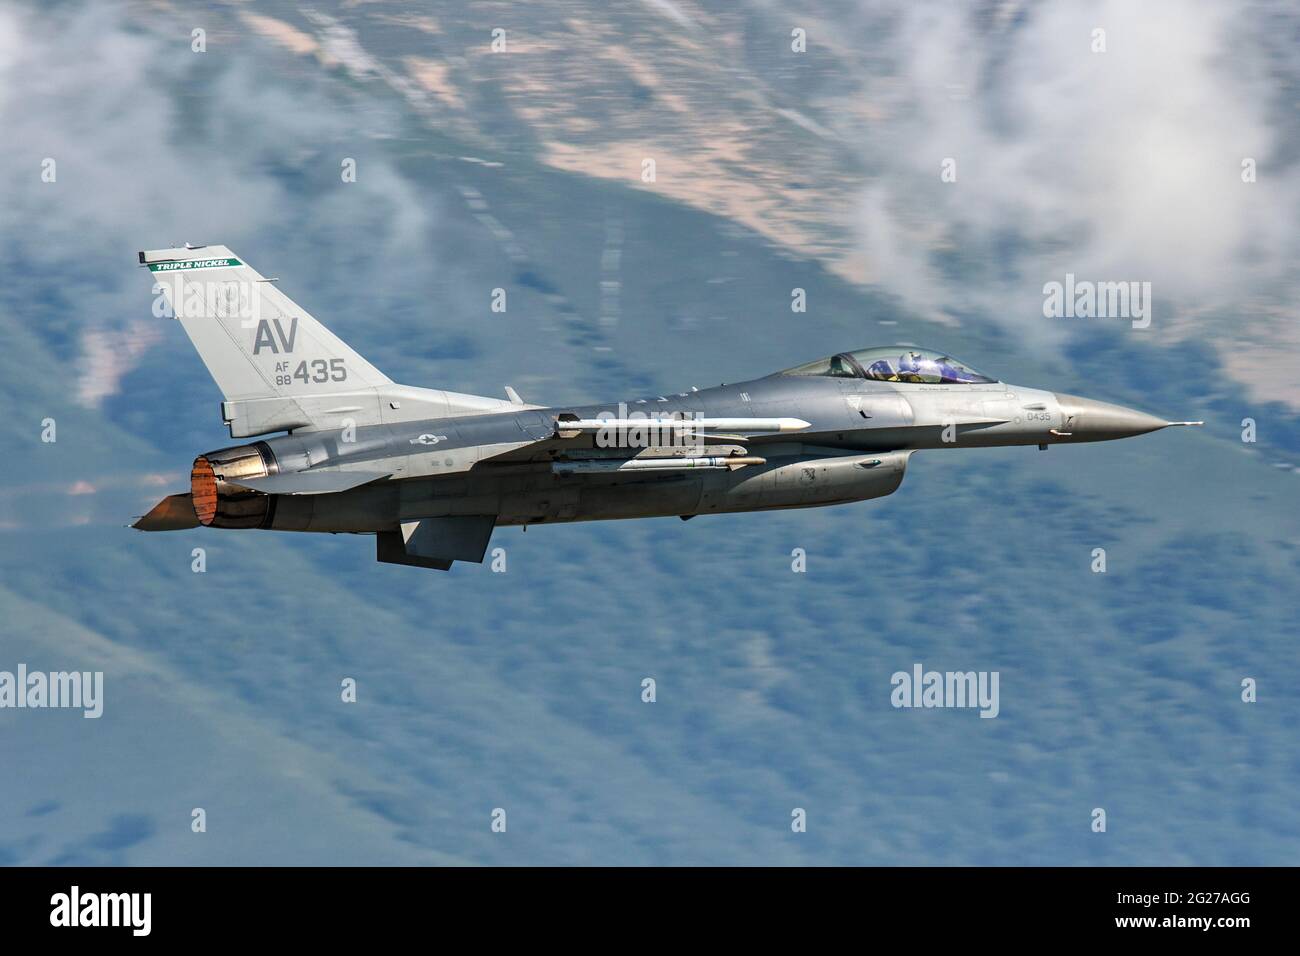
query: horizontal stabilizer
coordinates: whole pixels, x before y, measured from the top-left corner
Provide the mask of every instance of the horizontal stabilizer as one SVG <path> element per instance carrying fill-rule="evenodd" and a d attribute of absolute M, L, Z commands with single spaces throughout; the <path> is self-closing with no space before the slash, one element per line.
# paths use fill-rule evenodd
<path fill-rule="evenodd" d="M 307 495 L 343 492 L 376 480 L 389 477 L 390 473 L 383 472 L 333 471 L 308 471 L 255 478 L 241 478 L 230 483 L 268 494 Z"/>
<path fill-rule="evenodd" d="M 159 531 L 182 530 L 198 527 L 200 523 L 194 509 L 191 495 L 187 493 L 171 495 L 163 499 L 145 515 L 137 519 L 130 527 L 144 531 Z"/>

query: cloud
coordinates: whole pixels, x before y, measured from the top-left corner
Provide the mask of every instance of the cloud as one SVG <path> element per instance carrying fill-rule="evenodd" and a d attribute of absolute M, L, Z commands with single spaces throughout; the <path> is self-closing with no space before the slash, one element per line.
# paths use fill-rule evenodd
<path fill-rule="evenodd" d="M 23 263 L 27 276 L 3 294 L 13 313 L 27 317 L 57 310 L 60 320 L 43 326 L 47 337 L 66 326 L 65 350 L 77 353 L 79 399 L 92 407 L 118 391 L 121 381 L 168 329 L 152 315 L 151 283 L 135 262 L 135 251 L 190 242 L 256 246 L 275 238 L 307 257 L 318 235 L 352 222 L 364 229 L 369 261 L 383 264 L 385 253 L 408 252 L 427 230 L 430 206 L 386 160 L 368 154 L 365 142 L 388 124 L 384 110 L 371 108 L 361 123 L 346 109 L 346 93 L 309 73 L 292 82 L 267 83 L 239 49 L 191 53 L 187 31 L 143 32 L 124 6 L 92 4 L 49 11 L 16 6 L 0 7 L 0 124 L 8 145 L 0 157 L 0 177 L 12 185 L 0 207 L 0 245 L 10 263 Z M 339 174 L 343 156 L 360 157 L 357 183 L 343 184 Z M 42 160 L 55 160 L 56 181 L 41 182 Z"/>
<path fill-rule="evenodd" d="M 1111 2 L 1098 5 L 1047 3 L 1026 8 L 1004 5 L 1001 16 L 927 3 L 906 6 L 888 47 L 897 50 L 894 77 L 881 87 L 889 116 L 866 149 L 878 175 L 862 196 L 861 240 L 883 284 L 927 311 L 979 309 L 1044 344 L 1060 338 L 1066 327 L 1042 320 L 1042 285 L 1069 273 L 1098 280 L 1152 281 L 1159 325 L 1176 309 L 1226 307 L 1266 289 L 1280 297 L 1295 290 L 1294 264 L 1300 249 L 1293 226 L 1300 213 L 1300 170 L 1285 162 L 1285 141 L 1274 111 L 1280 107 L 1279 65 L 1261 43 L 1261 17 L 1242 18 L 1233 4 Z M 1242 183 L 1242 160 L 1248 156 L 1258 162 L 1258 183 Z M 957 161 L 957 182 L 940 182 L 940 166 L 947 157 Z M 1092 52 L 1096 28 L 1105 30 L 1106 52 Z"/>
<path fill-rule="evenodd" d="M 123 329 L 93 328 L 86 330 L 81 337 L 81 373 L 77 385 L 79 402 L 86 407 L 98 407 L 104 399 L 117 393 L 121 378 L 137 364 L 143 354 L 161 339 L 161 325 L 143 320 L 131 320 Z"/>

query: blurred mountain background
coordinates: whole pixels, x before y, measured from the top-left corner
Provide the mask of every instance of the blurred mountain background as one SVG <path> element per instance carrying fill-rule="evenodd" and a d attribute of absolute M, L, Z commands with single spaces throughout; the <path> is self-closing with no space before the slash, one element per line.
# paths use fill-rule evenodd
<path fill-rule="evenodd" d="M 0 389 L 0 669 L 104 670 L 105 714 L 0 709 L 0 863 L 973 864 L 1293 864 L 1300 860 L 1297 633 L 1300 215 L 1300 19 L 1289 5 L 759 2 L 312 3 L 155 1 L 0 6 Z M 827 510 L 501 530 L 508 571 L 458 564 L 449 575 L 375 564 L 370 538 L 206 531 L 146 536 L 124 526 L 165 494 L 185 489 L 194 454 L 228 445 L 215 388 L 179 327 L 158 317 L 135 251 L 191 242 L 227 244 L 398 382 L 552 403 L 641 397 L 749 378 L 840 350 L 906 341 L 946 350 L 995 377 L 1120 403 L 1208 426 L 1090 447 L 919 453 L 894 497 Z M 918 662 L 937 670 L 999 670 L 1002 712 L 893 710 L 889 676 Z M 1155 306 L 1150 329 L 1119 320 L 1044 319 L 1043 285 L 1069 274 L 1097 281 L 1151 281 Z M 1107 833 L 1089 832 L 1093 807 L 1107 809 Z M 207 833 L 190 832 L 191 808 L 207 810 Z M 489 831 L 494 807 L 507 809 L 508 833 Z M 791 833 L 793 807 L 807 809 L 808 833 Z M 1245 677 L 1259 681 L 1258 703 L 1241 702 Z M 642 678 L 657 680 L 657 702 L 641 703 Z M 508 290 L 508 311 L 491 312 L 492 289 Z M 808 312 L 791 312 L 793 288 L 806 289 Z M 339 700 L 346 677 L 358 681 L 356 704 Z M 1093 549 L 1106 548 L 1107 573 L 1092 573 Z"/>

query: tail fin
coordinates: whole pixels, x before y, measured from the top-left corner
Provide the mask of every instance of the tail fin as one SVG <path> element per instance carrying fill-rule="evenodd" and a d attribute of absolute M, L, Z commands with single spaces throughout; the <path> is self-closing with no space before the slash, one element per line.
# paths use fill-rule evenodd
<path fill-rule="evenodd" d="M 187 247 L 140 252 L 138 261 L 152 272 L 155 296 L 163 295 L 172 313 L 180 322 L 223 395 L 228 410 L 250 402 L 267 403 L 280 409 L 279 418 L 299 426 L 311 424 L 312 416 L 298 399 L 370 390 L 393 384 L 389 379 L 282 292 L 224 246 Z"/>
<path fill-rule="evenodd" d="M 357 425 L 475 415 L 519 408 L 508 401 L 460 393 L 395 384 L 276 287 L 223 246 L 186 247 L 139 252 L 139 262 L 151 271 L 155 296 L 161 295 L 188 335 L 224 397 L 222 415 L 234 439 L 283 430 L 338 428 L 350 421 Z"/>

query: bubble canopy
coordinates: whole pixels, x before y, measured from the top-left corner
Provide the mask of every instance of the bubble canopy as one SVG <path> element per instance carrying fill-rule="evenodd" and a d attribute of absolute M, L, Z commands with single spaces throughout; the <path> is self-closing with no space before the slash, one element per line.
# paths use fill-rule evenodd
<path fill-rule="evenodd" d="M 866 379 L 879 381 L 936 384 L 971 384 L 992 383 L 996 380 L 982 374 L 944 353 L 910 346 L 891 346 L 844 352 L 783 371 L 777 374 L 792 376 L 822 376 Z"/>

